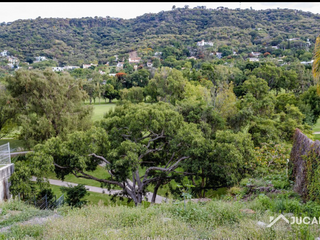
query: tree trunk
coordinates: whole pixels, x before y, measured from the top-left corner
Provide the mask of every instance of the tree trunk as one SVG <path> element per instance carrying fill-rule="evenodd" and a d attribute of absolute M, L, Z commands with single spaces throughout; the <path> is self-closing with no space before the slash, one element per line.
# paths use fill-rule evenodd
<path fill-rule="evenodd" d="M 154 189 L 151 201 L 151 203 L 155 203 L 156 198 L 157 194 L 157 192 L 159 188 L 161 185 L 161 180 L 159 180 L 156 185 Z"/>
<path fill-rule="evenodd" d="M 204 171 L 202 167 L 202 180 L 201 187 L 202 191 L 201 189 L 202 193 L 201 195 L 203 196 L 200 196 L 204 198 L 205 196 L 205 189 L 204 188 L 205 184 L 205 180 Z"/>
<path fill-rule="evenodd" d="M 112 99 L 110 97 L 109 99 L 109 103 L 112 103 Z"/>

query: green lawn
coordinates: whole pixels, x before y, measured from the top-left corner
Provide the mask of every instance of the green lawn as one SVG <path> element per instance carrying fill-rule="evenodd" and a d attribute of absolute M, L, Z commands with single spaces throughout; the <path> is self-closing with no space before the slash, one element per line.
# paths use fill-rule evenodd
<path fill-rule="evenodd" d="M 116 104 L 112 103 L 113 104 L 107 104 L 93 105 L 94 108 L 93 113 L 93 118 L 92 116 L 93 121 L 98 121 L 103 119 L 104 114 L 110 110 L 111 109 L 113 110 L 115 108 Z"/>
<path fill-rule="evenodd" d="M 316 123 L 313 127 L 313 132 L 320 132 L 320 118 L 319 118 Z"/>
<path fill-rule="evenodd" d="M 70 182 L 74 183 L 81 184 L 98 187 L 101 187 L 101 184 L 98 182 L 94 180 L 88 179 L 78 178 L 71 174 L 69 174 L 65 177 L 64 181 L 66 182 Z M 87 173 L 94 176 L 98 178 L 105 179 L 110 176 L 108 172 L 103 168 L 105 167 L 98 166 L 96 170 L 92 172 L 85 172 Z M 54 172 L 53 172 L 46 176 L 50 179 L 52 179 L 61 180 L 57 178 Z M 121 188 L 116 188 L 119 189 Z"/>
<path fill-rule="evenodd" d="M 21 151 L 23 148 L 23 142 L 22 140 L 10 139 L 0 139 L 0 145 L 6 144 L 8 141 L 10 144 L 10 146 L 11 152 L 15 152 L 17 149 L 18 147 Z"/>

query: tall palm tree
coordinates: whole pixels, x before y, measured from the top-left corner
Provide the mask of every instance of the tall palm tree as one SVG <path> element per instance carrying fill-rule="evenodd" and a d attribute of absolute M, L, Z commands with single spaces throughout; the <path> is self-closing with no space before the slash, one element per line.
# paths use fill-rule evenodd
<path fill-rule="evenodd" d="M 319 96 L 320 94 L 320 87 L 319 83 L 320 73 L 320 34 L 316 39 L 315 47 L 314 52 L 314 60 L 312 68 L 312 71 L 314 79 L 317 84 L 317 92 Z"/>

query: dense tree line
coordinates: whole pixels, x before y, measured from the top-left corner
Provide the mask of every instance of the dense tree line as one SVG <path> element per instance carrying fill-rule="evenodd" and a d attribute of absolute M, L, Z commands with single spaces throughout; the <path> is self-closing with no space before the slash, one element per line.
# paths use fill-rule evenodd
<path fill-rule="evenodd" d="M 239 10 L 193 9 L 177 8 L 171 11 L 165 11 L 155 14 L 145 14 L 134 19 L 126 20 L 103 17 L 72 19 L 50 18 L 38 18 L 34 20 L 18 20 L 11 23 L 1 23 L 0 28 L 0 49 L 6 49 L 13 55 L 18 57 L 23 61 L 38 55 L 43 55 L 58 61 L 60 65 L 80 65 L 85 62 L 91 62 L 95 60 L 104 63 L 115 54 L 123 54 L 135 49 L 149 47 L 153 49 L 170 45 L 174 45 L 177 40 L 182 42 L 184 47 L 193 45 L 202 39 L 214 41 L 217 46 L 227 44 L 240 51 L 252 49 L 256 52 L 265 46 L 277 45 L 281 48 L 306 48 L 305 42 L 308 38 L 314 44 L 319 26 L 319 16 L 314 14 L 296 10 L 287 9 L 251 10 L 247 9 Z M 300 38 L 300 41 L 290 43 L 286 40 L 293 37 Z M 187 51 L 183 55 L 187 56 L 191 53 Z M 175 47 L 183 51 L 179 46 Z"/>

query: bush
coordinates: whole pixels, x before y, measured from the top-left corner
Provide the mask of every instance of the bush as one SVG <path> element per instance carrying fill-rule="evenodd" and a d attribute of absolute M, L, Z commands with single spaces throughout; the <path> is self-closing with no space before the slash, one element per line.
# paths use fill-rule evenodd
<path fill-rule="evenodd" d="M 83 184 L 79 184 L 76 186 L 68 185 L 68 187 L 60 187 L 61 191 L 66 193 L 66 202 L 69 206 L 74 207 L 78 207 L 80 208 L 88 202 L 86 200 L 82 200 L 82 198 L 89 194 L 87 191 L 87 190 Z"/>

